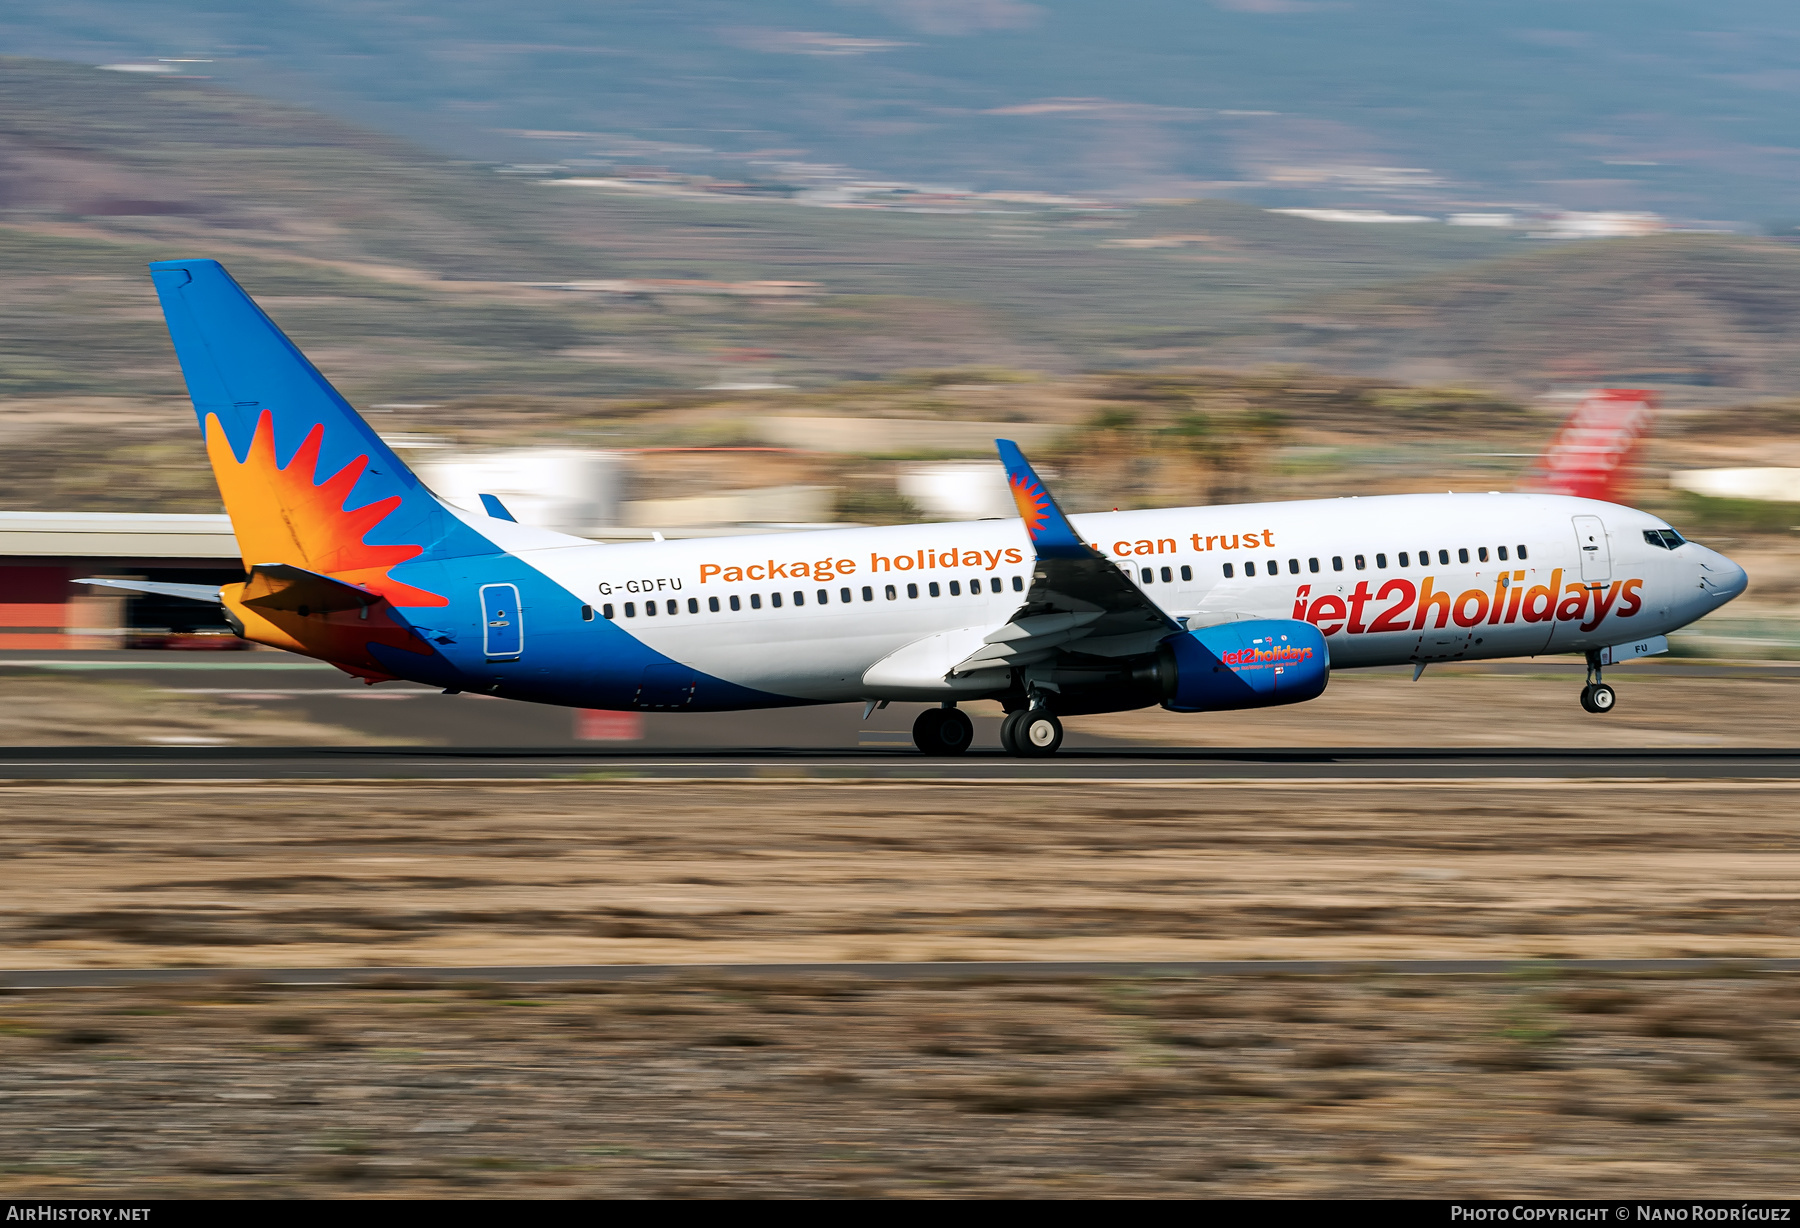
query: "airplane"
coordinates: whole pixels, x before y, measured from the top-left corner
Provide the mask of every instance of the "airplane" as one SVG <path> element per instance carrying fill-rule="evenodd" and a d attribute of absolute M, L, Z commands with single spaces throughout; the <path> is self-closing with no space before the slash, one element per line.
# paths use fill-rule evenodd
<path fill-rule="evenodd" d="M 99 579 L 77 581 L 219 603 L 240 637 L 325 661 L 371 684 L 403 678 L 443 689 L 587 709 L 719 711 L 863 701 L 865 716 L 891 701 L 929 702 L 912 729 L 920 752 L 953 756 L 969 749 L 974 728 L 961 703 L 996 699 L 1006 711 L 999 740 L 1016 757 L 1052 756 L 1063 742 L 1062 717 L 1159 705 L 1191 714 L 1299 703 L 1322 695 L 1334 669 L 1439 663 L 1581 652 L 1589 665 L 1580 703 L 1591 714 L 1614 709 L 1605 666 L 1667 650 L 1666 637 L 1745 591 L 1745 569 L 1651 515 L 1616 503 L 1544 493 L 1411 494 L 1066 515 L 1015 443 L 997 440 L 1019 518 L 606 545 L 517 522 L 492 494 L 473 512 L 434 496 L 216 260 L 154 262 L 150 270 L 249 578 L 223 587 Z"/>

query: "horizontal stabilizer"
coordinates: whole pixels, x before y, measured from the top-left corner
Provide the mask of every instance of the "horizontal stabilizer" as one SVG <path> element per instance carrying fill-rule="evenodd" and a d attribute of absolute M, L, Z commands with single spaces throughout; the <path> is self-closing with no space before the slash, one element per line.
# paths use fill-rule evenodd
<path fill-rule="evenodd" d="M 129 591 L 181 598 L 200 602 L 221 604 L 220 586 L 214 585 L 97 578 L 81 578 L 71 583 L 110 587 Z"/>
<path fill-rule="evenodd" d="M 297 613 L 303 616 L 363 609 L 383 601 L 381 595 L 322 574 L 285 564 L 259 564 L 253 567 L 240 599 L 244 605 L 261 610 Z"/>

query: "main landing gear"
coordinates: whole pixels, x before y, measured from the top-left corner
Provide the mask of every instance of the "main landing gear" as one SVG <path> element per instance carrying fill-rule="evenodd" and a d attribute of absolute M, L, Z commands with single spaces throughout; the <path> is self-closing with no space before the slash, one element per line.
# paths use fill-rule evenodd
<path fill-rule="evenodd" d="M 1018 708 L 1007 715 L 1001 726 L 1000 737 L 1002 747 L 1010 754 L 1020 757 L 1046 757 L 1055 754 L 1062 743 L 1064 735 L 1063 727 L 1055 714 L 1045 707 Z"/>
<path fill-rule="evenodd" d="M 966 714 L 953 707 L 926 708 L 916 719 L 912 731 L 912 736 L 916 746 L 924 754 L 941 756 L 961 754 L 967 750 L 973 739 L 974 732 L 972 722 Z"/>
<path fill-rule="evenodd" d="M 1602 671 L 1597 659 L 1589 656 L 1586 682 L 1580 696 L 1580 702 L 1583 709 L 1589 713 L 1600 714 L 1610 712 L 1616 704 L 1616 695 L 1612 687 L 1602 682 Z"/>

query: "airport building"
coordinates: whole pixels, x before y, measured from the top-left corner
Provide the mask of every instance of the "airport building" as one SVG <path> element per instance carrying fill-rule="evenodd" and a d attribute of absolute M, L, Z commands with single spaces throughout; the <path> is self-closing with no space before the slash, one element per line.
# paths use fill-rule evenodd
<path fill-rule="evenodd" d="M 245 575 L 226 514 L 72 513 L 0 511 L 0 649 L 34 650 L 145 647 L 240 649 L 249 646 L 232 635 L 217 607 L 179 599 L 127 593 L 71 583 L 83 576 L 219 584 L 242 580 Z"/>

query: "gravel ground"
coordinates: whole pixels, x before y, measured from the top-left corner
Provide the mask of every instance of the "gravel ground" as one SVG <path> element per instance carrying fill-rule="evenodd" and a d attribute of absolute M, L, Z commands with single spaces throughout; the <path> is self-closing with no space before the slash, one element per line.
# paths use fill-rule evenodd
<path fill-rule="evenodd" d="M 1800 897 L 1793 782 L 1062 783 L 1030 786 L 856 781 L 605 782 L 18 784 L 0 787 L 0 857 L 10 869 L 0 908 L 0 957 L 8 967 L 194 965 L 221 968 L 212 984 L 0 994 L 0 1194 L 8 1196 L 501 1195 L 1037 1195 L 1794 1196 L 1800 1151 L 1800 977 L 1460 977 L 874 980 L 689 978 L 589 986 L 408 985 L 274 989 L 232 979 L 229 966 L 790 961 L 844 959 L 1792 955 Z"/>
<path fill-rule="evenodd" d="M 0 786 L 0 860 L 12 870 L 0 903 L 0 967 L 460 965 L 995 959 L 1594 957 L 1791 955 L 1800 918 L 1800 840 L 1792 821 L 1800 782 L 1572 781 L 972 784 L 850 781 L 620 782 L 52 784 Z"/>
<path fill-rule="evenodd" d="M 0 1194 L 10 1197 L 501 1196 L 1020 1196 L 1791 1197 L 1800 1192 L 1800 994 L 1793 978 L 1394 978 L 955 981 L 681 980 L 624 986 L 269 989 L 228 982 L 156 990 L 30 991 L 0 999 Z"/>

